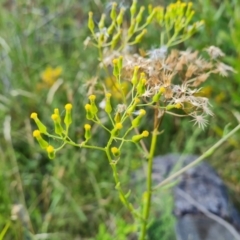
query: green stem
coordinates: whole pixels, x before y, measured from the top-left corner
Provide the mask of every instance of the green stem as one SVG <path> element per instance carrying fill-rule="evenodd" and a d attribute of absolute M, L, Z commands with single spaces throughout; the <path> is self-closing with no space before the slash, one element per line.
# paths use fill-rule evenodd
<path fill-rule="evenodd" d="M 8 221 L 3 229 L 0 234 L 0 240 L 3 240 L 5 235 L 6 235 L 7 232 L 9 228 L 11 223 L 9 222 L 11 221 Z"/>
<path fill-rule="evenodd" d="M 147 203 L 145 203 L 143 215 L 144 221 L 142 222 L 140 240 L 145 240 L 145 238 L 147 230 L 147 224 L 149 216 L 151 204 L 152 190 L 152 171 L 153 159 L 157 141 L 158 131 L 156 127 L 155 127 L 152 134 L 152 137 L 150 151 L 148 161 L 147 181 L 147 183 L 146 202 Z"/>
<path fill-rule="evenodd" d="M 199 163 L 207 157 L 211 155 L 219 146 L 235 133 L 240 129 L 240 124 L 239 124 L 231 131 L 221 139 L 204 153 L 198 158 L 194 161 L 181 169 L 170 176 L 164 180 L 156 186 L 153 188 L 153 192 L 154 191 L 163 186 L 167 184 L 177 177 L 179 176 L 194 166 Z"/>
<path fill-rule="evenodd" d="M 105 151 L 106 149 L 106 154 L 109 161 L 111 167 L 113 171 L 113 174 L 116 186 L 115 188 L 118 190 L 119 196 L 119 197 L 122 202 L 128 209 L 133 215 L 134 216 L 140 219 L 142 219 L 141 215 L 137 212 L 136 211 L 126 197 L 121 186 L 121 184 L 118 175 L 116 167 L 116 163 L 115 163 L 112 161 L 109 149 L 112 141 L 113 140 L 111 137 L 107 145 Z"/>

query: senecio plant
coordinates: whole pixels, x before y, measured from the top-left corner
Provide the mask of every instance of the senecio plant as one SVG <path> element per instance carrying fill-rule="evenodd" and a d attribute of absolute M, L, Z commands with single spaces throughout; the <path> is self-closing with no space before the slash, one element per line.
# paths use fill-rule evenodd
<path fill-rule="evenodd" d="M 47 128 L 38 118 L 37 113 L 32 113 L 31 117 L 39 128 L 32 133 L 42 148 L 46 150 L 50 159 L 55 158 L 56 153 L 67 144 L 81 148 L 95 149 L 104 152 L 111 168 L 120 200 L 131 213 L 137 224 L 137 233 L 140 240 L 146 239 L 153 190 L 151 174 L 154 154 L 162 120 L 165 114 L 169 114 L 175 117 L 189 117 L 191 122 L 203 129 L 208 123 L 207 116 L 213 116 L 208 99 L 199 95 L 200 85 L 206 81 L 211 74 L 219 74 L 226 77 L 233 69 L 218 60 L 225 54 L 218 48 L 213 46 L 204 49 L 208 56 L 204 58 L 196 51 L 180 51 L 172 47 L 191 37 L 205 23 L 202 21 L 191 23 L 194 13 L 191 2 L 185 3 L 178 1 L 165 8 L 148 6 L 148 10 L 138 6 L 138 1 L 134 0 L 129 10 L 123 8 L 119 9 L 116 3 L 111 4 L 110 18 L 103 14 L 97 25 L 92 12 L 89 13 L 88 27 L 91 32 L 91 37 L 86 38 L 85 45 L 95 46 L 99 52 L 99 67 L 105 69 L 111 80 L 121 97 L 117 99 L 111 93 L 112 89 L 103 88 L 104 95 L 97 96 L 93 94 L 88 96 L 89 102 L 85 104 L 86 118 L 84 141 L 80 143 L 74 142 L 68 134 L 72 119 L 72 103 L 65 104 L 65 116 L 63 120 L 57 107 L 51 116 L 54 126 L 54 134 L 48 132 Z M 140 206 L 133 205 L 129 200 L 130 191 L 125 192 L 122 187 L 118 172 L 118 164 L 121 158 L 121 152 L 126 142 L 131 142 L 143 148 L 146 155 L 148 165 L 146 181 L 147 185 Z M 147 34 L 147 29 L 150 24 L 155 24 L 159 30 L 160 36 L 160 47 L 138 54 L 134 52 L 132 46 L 139 46 Z M 98 125 L 108 133 L 109 138 L 105 147 L 91 145 L 92 133 L 91 129 L 94 124 Z M 144 129 L 142 123 L 147 114 L 152 116 L 152 128 L 150 132 L 146 130 L 139 132 L 139 126 Z M 61 144 L 57 149 L 49 144 L 45 137 L 61 140 Z M 144 138 L 152 138 L 149 151 L 145 147 Z M 101 118 L 105 113 L 109 120 L 107 125 Z M 126 13 L 131 15 L 127 22 L 124 17 Z M 180 173 L 173 176 L 175 177 L 187 169 L 183 169 Z M 169 181 L 164 180 L 164 184 L 159 184 L 162 186 Z M 127 85 L 127 91 L 123 87 Z M 111 74 L 108 69 L 112 69 Z"/>

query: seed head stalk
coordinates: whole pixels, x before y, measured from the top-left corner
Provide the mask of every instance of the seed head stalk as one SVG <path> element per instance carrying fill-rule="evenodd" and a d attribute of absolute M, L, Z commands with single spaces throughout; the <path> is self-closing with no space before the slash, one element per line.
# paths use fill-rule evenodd
<path fill-rule="evenodd" d="M 147 225 L 151 207 L 152 189 L 152 172 L 153 160 L 156 147 L 158 133 L 158 129 L 161 123 L 162 119 L 164 115 L 161 116 L 161 118 L 158 118 L 158 112 L 159 111 L 155 110 L 154 119 L 154 128 L 152 132 L 152 136 L 150 150 L 148 158 L 147 177 L 147 190 L 145 193 L 146 200 L 143 200 L 144 204 L 143 209 L 143 217 L 144 221 L 142 221 L 141 228 L 141 232 L 139 240 L 145 240 L 146 235 L 147 231 Z"/>

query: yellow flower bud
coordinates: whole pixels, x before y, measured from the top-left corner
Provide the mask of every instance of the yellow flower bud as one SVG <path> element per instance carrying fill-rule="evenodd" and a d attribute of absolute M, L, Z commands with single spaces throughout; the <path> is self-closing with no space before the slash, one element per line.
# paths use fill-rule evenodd
<path fill-rule="evenodd" d="M 139 66 L 135 66 L 134 69 L 133 77 L 132 77 L 131 81 L 134 87 L 135 86 L 136 86 L 138 82 L 138 71 L 140 67 Z"/>
<path fill-rule="evenodd" d="M 96 97 L 95 95 L 91 95 L 88 97 L 90 101 L 95 101 Z"/>
<path fill-rule="evenodd" d="M 111 25 L 108 27 L 107 32 L 110 36 L 113 32 L 115 27 L 115 23 L 116 22 L 112 21 Z"/>
<path fill-rule="evenodd" d="M 141 140 L 142 138 L 147 137 L 149 136 L 149 132 L 145 130 L 145 132 L 144 130 L 141 134 L 135 135 L 133 136 L 132 139 L 133 142 L 137 142 Z"/>
<path fill-rule="evenodd" d="M 112 9 L 110 15 L 111 18 L 114 22 L 116 20 L 117 14 L 116 10 L 117 4 L 118 3 L 114 2 L 112 4 Z"/>
<path fill-rule="evenodd" d="M 111 93 L 106 93 L 106 102 L 105 109 L 106 113 L 110 114 L 112 112 L 112 108 L 110 99 L 111 97 Z"/>
<path fill-rule="evenodd" d="M 123 17 L 125 9 L 123 8 L 122 7 L 119 14 L 118 14 L 116 22 L 117 22 L 118 26 L 120 26 L 121 25 L 123 21 Z"/>
<path fill-rule="evenodd" d="M 118 64 L 119 74 L 122 69 L 123 60 L 123 56 L 120 56 L 118 59 Z"/>
<path fill-rule="evenodd" d="M 90 110 L 92 113 L 94 117 L 97 113 L 98 111 L 98 109 L 95 103 L 96 96 L 94 95 L 90 95 L 89 97 L 91 108 Z"/>
<path fill-rule="evenodd" d="M 59 109 L 57 108 L 54 109 L 54 114 L 56 114 L 60 116 Z"/>
<path fill-rule="evenodd" d="M 30 118 L 35 119 L 37 118 L 37 113 L 33 112 L 30 116 Z"/>
<path fill-rule="evenodd" d="M 115 59 L 111 62 L 113 62 L 113 74 L 117 79 L 120 73 L 118 65 L 119 61 L 119 59 Z"/>
<path fill-rule="evenodd" d="M 160 87 L 159 92 L 154 95 L 152 99 L 153 102 L 158 102 L 162 94 L 162 93 L 166 92 L 166 89 L 164 87 Z"/>
<path fill-rule="evenodd" d="M 88 27 L 92 33 L 93 35 L 94 33 L 94 28 L 93 13 L 91 12 L 89 12 L 88 17 L 89 15 L 88 22 Z"/>
<path fill-rule="evenodd" d="M 128 30 L 128 37 L 131 37 L 134 33 L 136 25 L 136 21 L 137 20 L 133 19 L 131 20 L 131 24 Z"/>
<path fill-rule="evenodd" d="M 41 134 L 39 130 L 34 130 L 33 133 L 33 137 L 37 138 L 41 136 Z"/>
<path fill-rule="evenodd" d="M 91 125 L 87 124 L 85 124 L 84 127 L 85 131 L 85 135 L 84 136 L 86 141 L 88 141 L 91 137 L 91 130 L 90 132 L 91 128 Z"/>
<path fill-rule="evenodd" d="M 113 156 L 118 157 L 120 155 L 120 151 L 117 147 L 113 147 L 112 146 L 111 151 L 113 155 Z"/>
<path fill-rule="evenodd" d="M 51 117 L 53 121 L 57 121 L 58 119 L 58 115 L 56 114 L 52 114 Z"/>
<path fill-rule="evenodd" d="M 145 9 L 145 8 L 143 5 L 140 9 L 140 10 L 137 16 L 136 17 L 136 22 L 139 24 L 142 20 L 143 13 Z"/>
<path fill-rule="evenodd" d="M 63 133 L 63 129 L 61 125 L 61 120 L 59 115 L 54 113 L 51 117 L 54 122 L 55 132 L 56 134 L 61 135 Z"/>
<path fill-rule="evenodd" d="M 43 139 L 41 135 L 41 132 L 39 130 L 35 130 L 34 132 L 33 130 L 33 138 L 34 136 L 37 140 L 41 148 L 44 149 L 48 146 L 48 142 Z"/>
<path fill-rule="evenodd" d="M 88 120 L 92 120 L 94 117 L 94 115 L 92 113 L 92 106 L 90 104 L 86 104 L 85 107 L 86 113 L 86 117 Z"/>
<path fill-rule="evenodd" d="M 143 131 L 141 135 L 144 137 L 148 137 L 149 136 L 149 132 L 145 130 L 146 131 Z"/>
<path fill-rule="evenodd" d="M 119 41 L 122 33 L 122 29 L 118 29 L 120 30 L 113 36 L 111 44 L 111 49 L 114 49 Z"/>
<path fill-rule="evenodd" d="M 166 106 L 166 110 L 170 110 L 175 108 L 180 109 L 182 107 L 180 103 L 175 104 Z"/>
<path fill-rule="evenodd" d="M 140 121 L 142 118 L 146 113 L 147 112 L 143 109 L 141 109 L 139 110 L 139 114 L 132 122 L 132 126 L 134 127 L 138 127 L 140 123 Z"/>
<path fill-rule="evenodd" d="M 131 18 L 133 18 L 136 12 L 137 8 L 137 0 L 133 0 L 132 4 L 130 8 Z"/>
<path fill-rule="evenodd" d="M 120 112 L 117 112 L 114 118 L 114 120 L 117 124 L 118 123 L 121 121 L 121 116 Z"/>
<path fill-rule="evenodd" d="M 116 123 L 115 128 L 118 130 L 122 129 L 123 125 L 122 127 L 122 123 Z"/>
<path fill-rule="evenodd" d="M 120 130 L 121 130 L 123 126 L 122 127 L 122 123 L 119 122 L 118 124 L 117 122 L 114 128 L 111 132 L 113 136 L 117 136 L 118 135 Z"/>
<path fill-rule="evenodd" d="M 54 159 L 55 157 L 55 150 L 53 146 L 49 145 L 46 149 L 46 150 L 48 154 L 49 159 Z"/>
<path fill-rule="evenodd" d="M 72 122 L 71 109 L 72 111 L 72 104 L 68 103 L 70 104 L 66 104 L 65 107 L 66 112 L 65 115 L 64 122 L 67 128 L 69 127 Z"/>
<path fill-rule="evenodd" d="M 144 28 L 140 34 L 136 36 L 135 40 L 135 44 L 136 43 L 142 42 L 141 41 L 143 37 L 147 32 L 146 28 L 145 30 Z"/>
<path fill-rule="evenodd" d="M 106 15 L 104 14 L 102 14 L 101 18 L 98 25 L 99 29 L 103 29 L 105 26 L 104 22 L 106 17 Z"/>
<path fill-rule="evenodd" d="M 145 79 L 141 79 L 138 84 L 137 87 L 137 93 L 141 95 L 146 91 L 146 85 L 145 87 L 147 80 Z"/>
<path fill-rule="evenodd" d="M 133 105 L 128 108 L 127 112 L 128 114 L 132 114 L 132 113 L 135 109 L 137 105 L 140 101 L 140 99 L 139 98 L 135 98 Z"/>
<path fill-rule="evenodd" d="M 35 112 L 31 114 L 30 117 L 31 118 L 33 119 L 38 127 L 39 131 L 42 133 L 47 133 L 47 129 L 45 125 L 38 119 L 37 112 L 36 114 Z"/>

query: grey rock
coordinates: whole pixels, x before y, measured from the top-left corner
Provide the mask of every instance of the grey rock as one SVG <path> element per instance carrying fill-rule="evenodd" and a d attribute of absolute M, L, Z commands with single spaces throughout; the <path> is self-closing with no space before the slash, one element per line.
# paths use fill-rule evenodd
<path fill-rule="evenodd" d="M 232 204 L 229 198 L 227 189 L 222 180 L 208 163 L 204 162 L 190 169 L 182 175 L 173 190 L 174 196 L 174 213 L 177 219 L 176 228 L 176 235 L 178 240 L 229 240 L 240 239 L 236 230 L 240 230 L 240 216 Z M 184 166 L 197 159 L 197 156 L 191 155 L 182 156 L 173 154 L 168 154 L 168 155 L 156 157 L 153 164 L 153 180 L 155 184 L 160 182 L 174 171 Z M 204 214 L 200 207 L 205 211 L 220 221 L 217 221 Z"/>

